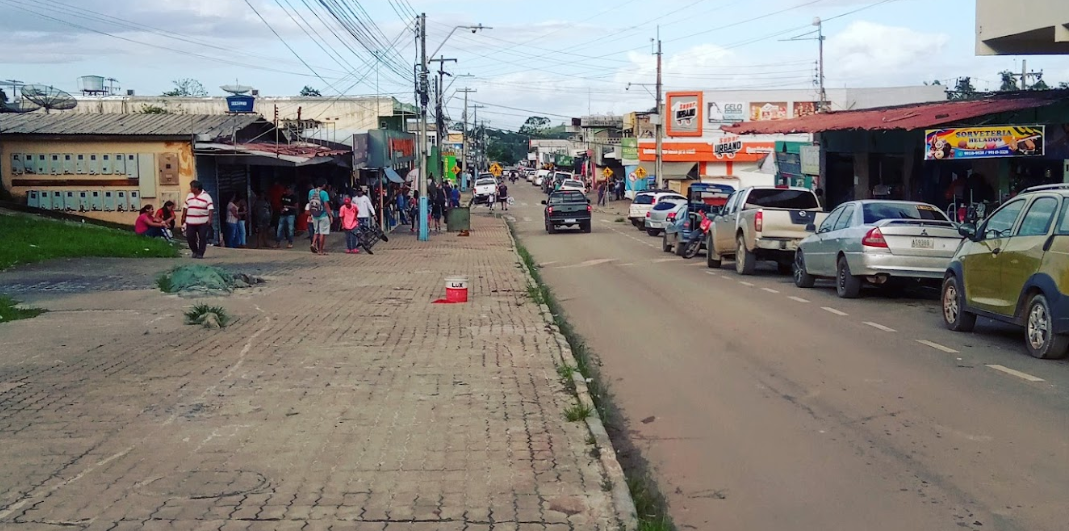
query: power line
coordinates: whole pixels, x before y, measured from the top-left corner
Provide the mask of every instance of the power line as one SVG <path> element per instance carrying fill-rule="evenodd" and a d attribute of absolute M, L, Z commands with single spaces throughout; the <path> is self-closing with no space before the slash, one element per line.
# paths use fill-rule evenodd
<path fill-rule="evenodd" d="M 290 51 L 303 64 L 318 78 L 326 84 L 326 80 L 321 77 L 315 69 L 304 60 L 267 21 L 252 4 L 249 0 L 245 0 L 245 2 L 248 6 L 257 16 L 270 30 Z"/>

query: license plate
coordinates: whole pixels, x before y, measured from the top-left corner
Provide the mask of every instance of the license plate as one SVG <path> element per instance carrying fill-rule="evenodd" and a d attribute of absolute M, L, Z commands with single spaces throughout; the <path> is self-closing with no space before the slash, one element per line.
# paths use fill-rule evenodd
<path fill-rule="evenodd" d="M 564 222 L 567 223 L 575 223 L 578 221 L 575 219 L 565 219 Z"/>
<path fill-rule="evenodd" d="M 915 249 L 934 249 L 934 238 L 913 238 L 912 240 L 911 247 Z"/>

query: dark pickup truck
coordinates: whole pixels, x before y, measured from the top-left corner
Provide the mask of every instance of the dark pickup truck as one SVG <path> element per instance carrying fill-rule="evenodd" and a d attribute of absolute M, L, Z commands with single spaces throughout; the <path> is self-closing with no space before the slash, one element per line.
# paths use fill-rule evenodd
<path fill-rule="evenodd" d="M 556 232 L 560 226 L 574 227 L 578 226 L 582 232 L 591 233 L 591 209 L 590 201 L 582 192 L 571 190 L 563 190 L 551 193 L 542 203 L 545 207 L 544 215 L 546 231 L 551 234 Z"/>

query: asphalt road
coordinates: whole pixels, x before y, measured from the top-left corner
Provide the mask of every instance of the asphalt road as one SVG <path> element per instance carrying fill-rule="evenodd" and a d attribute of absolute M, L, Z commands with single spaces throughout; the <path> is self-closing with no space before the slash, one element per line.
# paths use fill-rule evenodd
<path fill-rule="evenodd" d="M 610 216 L 595 214 L 593 233 L 565 232 L 548 236 L 542 226 L 541 192 L 521 182 L 509 188 L 517 200 L 509 214 L 515 217 L 521 241 L 531 252 L 566 313 L 601 362 L 601 370 L 629 424 L 631 438 L 651 464 L 680 529 L 721 530 L 789 529 L 794 530 L 1064 530 L 1069 514 L 1069 363 L 1030 359 L 1018 329 L 982 321 L 974 334 L 953 333 L 942 328 L 936 292 L 920 290 L 904 294 L 867 293 L 859 300 L 838 300 L 829 282 L 804 291 L 766 265 L 755 277 L 737 277 L 730 261 L 721 270 L 707 270 L 703 256 L 688 261 L 660 251 L 660 241 Z"/>

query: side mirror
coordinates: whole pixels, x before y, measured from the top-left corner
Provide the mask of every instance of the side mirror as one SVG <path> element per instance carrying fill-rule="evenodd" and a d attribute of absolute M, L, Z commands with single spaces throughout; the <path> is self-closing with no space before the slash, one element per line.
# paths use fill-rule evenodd
<path fill-rule="evenodd" d="M 958 231 L 961 236 L 970 240 L 975 241 L 977 236 L 976 229 L 976 225 L 969 223 L 963 223 L 958 226 Z"/>
<path fill-rule="evenodd" d="M 817 229 L 816 225 L 814 223 L 810 223 L 806 225 L 805 229 L 808 233 L 809 232 L 815 233 Z"/>
<path fill-rule="evenodd" d="M 542 205 L 546 205 L 547 203 L 547 201 L 546 200 L 542 200 L 541 203 Z"/>

